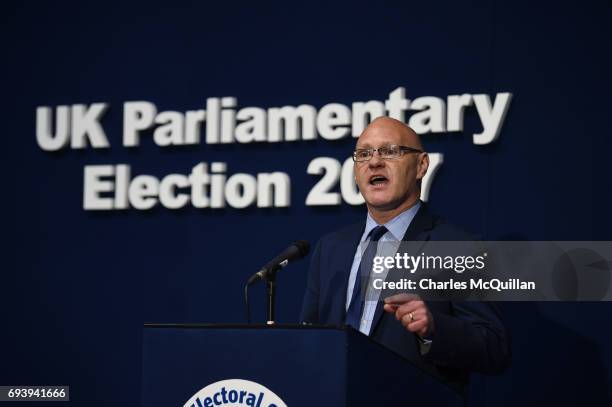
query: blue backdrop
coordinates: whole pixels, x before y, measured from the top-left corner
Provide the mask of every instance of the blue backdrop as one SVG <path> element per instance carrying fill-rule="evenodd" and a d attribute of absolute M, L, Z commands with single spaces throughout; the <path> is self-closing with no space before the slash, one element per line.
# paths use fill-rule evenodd
<path fill-rule="evenodd" d="M 344 160 L 350 155 L 354 140 L 212 146 L 205 144 L 160 148 L 146 135 L 139 148 L 121 147 L 123 102 L 146 99 L 162 110 L 204 109 L 207 97 L 237 96 L 239 106 L 272 107 L 307 103 L 319 108 L 327 103 L 382 100 L 399 85 L 406 88 L 406 97 L 508 92 L 514 95 L 498 141 L 484 146 L 473 145 L 470 135 L 480 130 L 475 109 L 468 109 L 464 132 L 423 136 L 428 151 L 445 153 L 445 160 L 432 185 L 430 201 L 435 212 L 489 239 L 572 240 L 611 240 L 610 137 L 609 133 L 612 11 L 608 1 L 528 2 L 484 0 L 413 2 L 404 1 L 331 3 L 173 2 L 120 3 L 6 2 L 2 4 L 3 83 L 3 222 L 6 226 L 0 290 L 3 327 L 0 354 L 0 384 L 70 384 L 73 406 L 139 405 L 142 323 L 147 322 L 244 322 L 242 288 L 246 279 L 278 251 L 297 238 L 315 242 L 322 233 L 365 218 L 364 206 L 306 207 L 305 197 L 320 177 L 305 173 L 309 162 L 318 155 Z M 608 405 L 612 397 L 612 328 L 609 303 L 506 303 L 505 312 L 513 337 L 513 366 L 501 377 L 475 376 L 470 391 L 474 405 Z M 292 177 L 291 207 L 271 209 L 164 209 L 94 212 L 82 210 L 84 165 L 130 163 L 135 174 L 187 173 L 199 162 L 227 161 L 229 174 L 285 171 Z M 103 125 L 112 148 L 45 152 L 36 144 L 36 107 L 109 102 Z M 297 322 L 306 277 L 307 261 L 294 264 L 279 276 L 278 321 Z M 264 291 L 252 289 L 253 315 L 258 322 L 264 319 Z"/>

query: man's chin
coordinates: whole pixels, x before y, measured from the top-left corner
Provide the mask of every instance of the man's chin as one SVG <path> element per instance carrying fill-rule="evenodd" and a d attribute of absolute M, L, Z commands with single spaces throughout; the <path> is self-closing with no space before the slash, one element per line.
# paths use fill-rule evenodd
<path fill-rule="evenodd" d="M 410 206 L 408 203 L 408 199 L 393 199 L 389 197 L 371 197 L 371 196 L 366 199 L 366 204 L 369 210 L 375 210 L 373 211 L 384 212 L 393 211 L 403 206 Z"/>
<path fill-rule="evenodd" d="M 397 208 L 398 204 L 394 201 L 390 199 L 369 199 L 371 200 L 366 200 L 367 205 L 369 209 L 372 209 L 378 211 L 388 211 Z"/>

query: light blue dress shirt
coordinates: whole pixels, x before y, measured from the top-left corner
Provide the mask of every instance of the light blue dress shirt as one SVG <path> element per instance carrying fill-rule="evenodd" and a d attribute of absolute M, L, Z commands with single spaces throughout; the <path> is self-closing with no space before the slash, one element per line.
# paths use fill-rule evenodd
<path fill-rule="evenodd" d="M 414 217 L 421 206 L 421 201 L 419 201 L 414 205 L 383 225 L 389 230 L 378 241 L 386 244 L 378 244 L 376 256 L 394 256 L 401 241 Z M 348 310 L 352 295 L 362 256 L 369 241 L 369 233 L 378 225 L 368 212 L 365 229 L 355 254 L 351 269 L 347 290 L 345 309 Z M 369 291 L 372 285 L 368 282 L 365 301 L 359 329 L 364 334 L 369 335 L 371 328 L 373 317 L 377 306 L 378 300 L 370 300 L 370 298 L 374 298 Z M 378 279 L 386 276 L 386 270 L 383 274 L 377 276 Z M 389 243 L 396 243 L 395 245 Z"/>

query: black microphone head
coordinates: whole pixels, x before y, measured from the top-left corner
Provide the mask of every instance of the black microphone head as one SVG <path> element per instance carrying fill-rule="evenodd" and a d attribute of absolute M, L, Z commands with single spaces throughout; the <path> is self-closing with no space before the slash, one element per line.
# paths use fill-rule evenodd
<path fill-rule="evenodd" d="M 298 240 L 293 243 L 293 245 L 297 247 L 299 252 L 300 258 L 304 257 L 308 254 L 310 249 L 310 245 L 308 241 L 302 240 Z"/>
<path fill-rule="evenodd" d="M 281 253 L 262 267 L 259 272 L 252 276 L 246 286 L 250 285 L 257 281 L 268 279 L 270 274 L 275 272 L 284 267 L 291 261 L 300 259 L 306 256 L 309 252 L 310 246 L 309 242 L 303 240 L 299 240 L 294 242 Z"/>

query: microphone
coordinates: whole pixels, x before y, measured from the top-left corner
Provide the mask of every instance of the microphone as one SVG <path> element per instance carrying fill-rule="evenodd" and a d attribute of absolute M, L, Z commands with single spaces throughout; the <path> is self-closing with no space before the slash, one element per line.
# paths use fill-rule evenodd
<path fill-rule="evenodd" d="M 265 265 L 247 281 L 247 287 L 259 281 L 268 279 L 273 276 L 279 269 L 283 268 L 291 261 L 300 259 L 304 257 L 309 253 L 310 245 L 306 240 L 299 240 L 294 242 L 282 252 Z"/>

